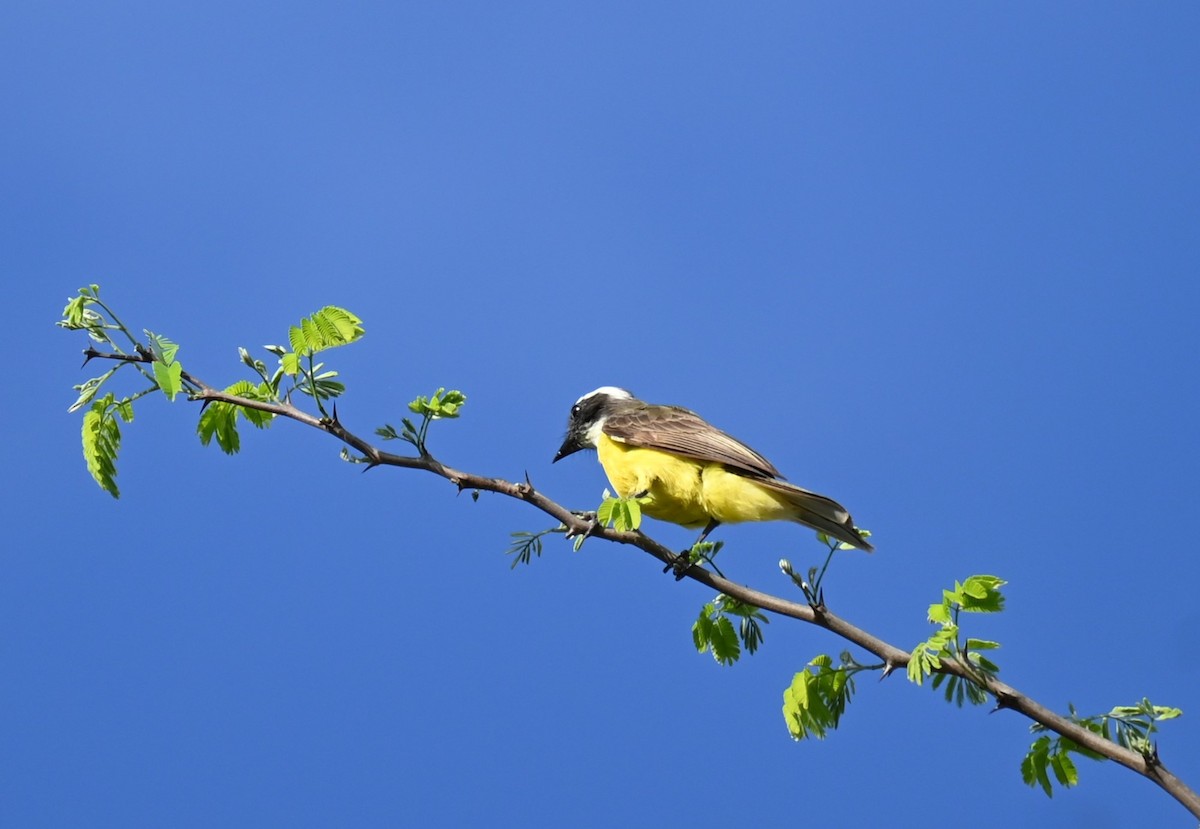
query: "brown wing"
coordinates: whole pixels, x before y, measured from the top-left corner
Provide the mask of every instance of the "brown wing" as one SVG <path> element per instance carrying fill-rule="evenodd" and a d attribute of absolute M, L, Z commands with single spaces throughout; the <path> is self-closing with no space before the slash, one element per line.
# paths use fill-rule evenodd
<path fill-rule="evenodd" d="M 610 437 L 632 446 L 658 449 L 702 461 L 725 464 L 733 470 L 755 476 L 778 478 L 782 477 L 776 468 L 760 454 L 731 436 L 709 424 L 693 412 L 679 407 L 643 404 L 623 411 L 616 412 L 606 418 L 602 431 Z"/>

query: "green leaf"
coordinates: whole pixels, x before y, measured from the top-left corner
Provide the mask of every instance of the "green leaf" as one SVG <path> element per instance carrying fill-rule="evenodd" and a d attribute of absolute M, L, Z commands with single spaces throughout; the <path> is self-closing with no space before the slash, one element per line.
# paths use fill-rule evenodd
<path fill-rule="evenodd" d="M 168 364 L 175 362 L 175 357 L 179 349 L 178 345 L 164 336 L 155 334 L 147 330 L 143 330 L 149 340 L 150 348 L 155 360 Z"/>
<path fill-rule="evenodd" d="M 912 651 L 906 672 L 910 681 L 920 685 L 926 676 L 940 668 L 943 659 L 964 658 L 976 668 L 987 673 L 997 673 L 999 667 L 976 651 L 997 649 L 1000 643 L 980 638 L 968 638 L 965 647 L 959 645 L 958 611 L 995 612 L 1003 608 L 1003 597 L 998 590 L 1005 582 L 997 577 L 986 575 L 974 575 L 960 583 L 956 581 L 953 590 L 942 590 L 943 600 L 928 607 L 927 620 L 942 627 Z M 987 700 L 987 691 L 974 682 L 956 677 L 947 680 L 935 679 L 934 689 L 945 685 L 944 694 L 947 700 L 962 705 L 965 700 L 977 704 Z"/>
<path fill-rule="evenodd" d="M 552 529 L 536 533 L 522 532 L 511 532 L 512 542 L 507 552 L 515 556 L 511 568 L 515 569 L 518 564 L 530 564 L 534 555 L 540 558 L 543 549 L 542 536 L 556 530 Z"/>
<path fill-rule="evenodd" d="M 604 499 L 597 510 L 597 520 L 602 526 L 612 527 L 618 531 L 631 531 L 639 528 L 642 516 L 641 507 L 636 498 L 612 497 L 606 489 Z"/>
<path fill-rule="evenodd" d="M 280 356 L 280 366 L 285 374 L 293 377 L 298 374 L 300 370 L 299 361 L 299 354 L 293 351 L 285 353 Z"/>
<path fill-rule="evenodd" d="M 960 707 L 969 702 L 976 705 L 982 704 L 989 699 L 986 691 L 970 680 L 958 676 L 943 674 L 939 674 L 934 677 L 933 687 L 945 686 L 943 693 L 946 700 Z"/>
<path fill-rule="evenodd" d="M 909 680 L 919 685 L 923 683 L 923 679 L 941 666 L 941 660 L 943 656 L 949 657 L 953 655 L 949 649 L 949 644 L 956 639 L 958 628 L 954 625 L 948 625 L 935 632 L 929 639 L 917 645 L 911 653 L 906 672 Z"/>
<path fill-rule="evenodd" d="M 409 403 L 408 407 L 413 413 L 428 417 L 433 420 L 447 418 L 457 418 L 466 401 L 466 396 L 461 391 L 453 390 L 447 392 L 444 388 L 440 388 L 430 397 L 420 396 Z"/>
<path fill-rule="evenodd" d="M 1049 764 L 1049 754 L 1044 752 L 1039 755 L 1034 767 L 1036 781 L 1042 788 L 1048 797 L 1052 797 L 1053 793 L 1052 788 L 1047 771 Z"/>
<path fill-rule="evenodd" d="M 925 652 L 924 643 L 921 643 L 912 651 L 907 665 L 906 672 L 909 681 L 919 685 L 923 684 L 924 677 L 929 674 L 928 663 L 925 658 Z"/>
<path fill-rule="evenodd" d="M 829 730 L 836 729 L 852 695 L 854 686 L 845 663 L 838 667 L 832 667 L 832 659 L 827 655 L 818 655 L 804 669 L 795 675 L 791 684 L 785 691 L 783 711 L 786 723 L 793 738 L 798 740 L 812 737 L 823 739 Z"/>
<path fill-rule="evenodd" d="M 121 436 L 118 420 L 113 416 L 112 409 L 118 409 L 122 418 L 128 421 L 132 419 L 132 410 L 127 400 L 121 407 L 114 403 L 114 394 L 110 393 L 103 398 L 94 402 L 82 418 L 82 443 L 85 462 L 89 472 L 100 487 L 115 498 L 119 498 L 119 490 L 115 481 L 117 456 L 120 448 Z"/>
<path fill-rule="evenodd" d="M 635 499 L 628 499 L 624 502 L 627 513 L 627 530 L 637 530 L 640 526 L 642 514 L 639 502 Z"/>
<path fill-rule="evenodd" d="M 104 341 L 100 331 L 105 325 L 104 317 L 91 307 L 95 304 L 98 297 L 98 286 L 94 285 L 80 288 L 77 295 L 69 299 L 63 310 L 62 318 L 56 325 L 71 330 L 86 330 L 93 339 Z"/>
<path fill-rule="evenodd" d="M 122 364 L 118 364 L 100 376 L 90 379 L 79 385 L 74 386 L 74 390 L 79 392 L 78 398 L 68 409 L 68 413 L 72 413 L 90 404 L 104 383 L 115 374 Z"/>
<path fill-rule="evenodd" d="M 274 420 L 275 414 L 223 401 L 217 401 L 209 404 L 201 413 L 197 428 L 197 433 L 203 445 L 207 446 L 215 438 L 220 448 L 227 454 L 236 454 L 240 449 L 240 439 L 237 429 L 237 420 L 240 415 L 257 428 L 265 428 Z M 242 379 L 223 390 L 228 394 L 256 401 L 270 401 L 274 394 L 267 384 L 256 385 Z"/>
<path fill-rule="evenodd" d="M 327 306 L 307 317 L 302 319 L 299 326 L 290 326 L 288 333 L 289 343 L 293 352 L 299 355 L 310 356 L 327 349 L 351 343 L 362 337 L 364 332 L 360 319 L 349 311 L 335 306 Z"/>
<path fill-rule="evenodd" d="M 996 649 L 1000 647 L 1000 643 L 993 641 L 974 638 L 967 638 L 966 645 L 967 650 L 972 651 Z"/>
<path fill-rule="evenodd" d="M 214 436 L 220 448 L 227 454 L 236 454 L 240 449 L 240 440 L 236 426 L 236 416 L 239 408 L 223 402 L 216 402 L 209 405 L 200 415 L 197 430 L 202 445 L 209 445 Z"/>
<path fill-rule="evenodd" d="M 705 605 L 701 610 L 700 614 L 692 628 L 693 640 L 698 653 L 705 653 L 709 648 L 711 643 L 714 624 L 711 615 L 714 611 L 711 603 Z"/>
<path fill-rule="evenodd" d="M 447 392 L 440 388 L 429 403 L 431 414 L 434 418 L 458 418 L 459 411 L 466 402 L 466 397 L 461 391 L 453 390 Z"/>
<path fill-rule="evenodd" d="M 1071 754 L 1102 762 L 1109 758 L 1066 737 L 1045 734 L 1036 740 L 1022 764 L 1022 776 L 1027 784 L 1041 786 L 1047 794 L 1051 794 L 1050 772 L 1061 787 L 1070 787 L 1078 784 L 1079 774 Z M 1153 708 L 1147 699 L 1134 706 L 1118 706 L 1106 714 L 1087 717 L 1080 716 L 1073 705 L 1069 705 L 1069 719 L 1096 735 L 1135 751 L 1148 752 L 1152 747 L 1147 735 L 1153 728 L 1153 723 L 1149 718 Z M 1030 727 L 1033 732 L 1046 732 L 1045 726 L 1035 724 Z"/>
<path fill-rule="evenodd" d="M 732 665 L 740 658 L 740 647 L 737 636 L 732 624 L 727 617 L 722 616 L 715 621 L 711 636 L 710 645 L 714 659 L 722 665 Z"/>
<path fill-rule="evenodd" d="M 270 385 L 264 382 L 256 385 L 246 380 L 241 380 L 226 388 L 224 392 L 240 397 L 259 402 L 274 402 L 274 390 Z M 238 412 L 249 422 L 257 428 L 267 428 L 275 418 L 274 413 L 248 407 L 235 406 Z"/>
<path fill-rule="evenodd" d="M 764 640 L 760 624 L 769 621 L 759 609 L 736 600 L 724 594 L 719 594 L 713 601 L 705 604 L 692 628 L 693 641 L 700 653 L 711 649 L 716 660 L 722 664 L 731 664 L 739 659 L 742 648 L 753 654 Z M 730 617 L 739 617 L 739 624 L 735 630 Z"/>
<path fill-rule="evenodd" d="M 929 649 L 938 654 L 950 654 L 949 646 L 956 640 L 959 629 L 957 625 L 948 625 L 931 635 L 928 641 L 929 645 Z"/>
<path fill-rule="evenodd" d="M 810 733 L 806 724 L 807 693 L 806 670 L 796 674 L 791 685 L 784 692 L 783 714 L 786 724 L 793 739 L 798 740 L 806 738 Z"/>
<path fill-rule="evenodd" d="M 155 361 L 152 365 L 154 377 L 159 387 L 169 400 L 173 402 L 175 398 L 182 390 L 182 383 L 181 379 L 182 367 L 180 363 L 176 362 L 166 363 Z"/>
<path fill-rule="evenodd" d="M 1035 740 L 1021 764 L 1022 779 L 1027 785 L 1032 786 L 1040 785 L 1048 797 L 1052 797 L 1053 793 L 1046 769 L 1049 762 L 1049 753 L 1051 741 L 1048 736 L 1043 736 Z"/>
<path fill-rule="evenodd" d="M 1003 579 L 989 575 L 975 575 L 967 578 L 958 589 L 962 611 L 988 613 L 1003 611 L 1004 598 L 999 589 L 1006 583 Z"/>
<path fill-rule="evenodd" d="M 269 426 L 275 417 L 275 414 L 257 409 L 253 409 L 248 407 L 241 407 L 240 411 L 247 421 L 257 428 L 261 429 Z"/>
<path fill-rule="evenodd" d="M 84 310 L 95 301 L 88 297 L 81 294 L 69 299 L 62 313 L 62 318 L 58 324 L 62 327 L 70 329 L 80 329 L 86 327 L 84 320 Z"/>
<path fill-rule="evenodd" d="M 340 396 L 345 390 L 345 385 L 338 381 L 327 379 L 332 376 L 336 376 L 336 372 L 326 372 L 325 374 L 310 381 L 303 382 L 296 387 L 299 391 L 310 396 L 314 395 L 323 400 Z"/>
<path fill-rule="evenodd" d="M 1078 784 L 1078 772 L 1073 762 L 1064 750 L 1050 755 L 1050 765 L 1059 784 L 1064 787 L 1070 787 Z"/>
<path fill-rule="evenodd" d="M 606 497 L 597 510 L 597 519 L 601 525 L 606 527 L 611 526 L 614 520 L 614 513 L 619 503 L 619 499 Z"/>
<path fill-rule="evenodd" d="M 145 330 L 154 359 L 152 367 L 154 376 L 157 384 L 167 398 L 173 402 L 175 398 L 182 390 L 181 376 L 182 372 L 182 366 L 175 358 L 179 349 L 178 345 L 164 336 L 155 334 L 149 330 Z"/>
<path fill-rule="evenodd" d="M 742 619 L 739 628 L 739 635 L 742 642 L 747 651 L 752 654 L 756 652 L 758 648 L 763 642 L 763 633 L 758 619 L 747 617 Z M 763 619 L 764 622 L 769 620 Z"/>
<path fill-rule="evenodd" d="M 739 601 L 725 594 L 720 594 L 714 606 L 719 609 L 715 612 L 728 616 L 739 617 L 738 636 L 743 648 L 749 653 L 755 653 L 764 640 L 761 624 L 766 624 L 770 621 L 760 609 L 748 604 Z"/>
<path fill-rule="evenodd" d="M 417 443 L 417 428 L 413 421 L 406 417 L 402 419 L 403 434 L 400 436 L 404 439 L 415 444 Z"/>
<path fill-rule="evenodd" d="M 976 667 L 991 675 L 995 675 L 999 673 L 999 668 L 995 663 L 979 654 L 972 652 L 969 657 L 969 661 Z"/>
<path fill-rule="evenodd" d="M 623 499 L 619 499 L 614 507 L 613 514 L 613 526 L 616 530 L 621 531 L 628 529 L 630 517 L 627 502 Z"/>

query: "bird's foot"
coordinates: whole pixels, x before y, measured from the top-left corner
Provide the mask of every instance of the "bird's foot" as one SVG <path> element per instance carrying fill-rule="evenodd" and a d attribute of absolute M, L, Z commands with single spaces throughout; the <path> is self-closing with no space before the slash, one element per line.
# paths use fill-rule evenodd
<path fill-rule="evenodd" d="M 672 572 L 676 581 L 682 580 L 687 573 L 695 563 L 692 557 L 692 549 L 679 552 L 670 563 L 663 568 L 663 573 Z"/>

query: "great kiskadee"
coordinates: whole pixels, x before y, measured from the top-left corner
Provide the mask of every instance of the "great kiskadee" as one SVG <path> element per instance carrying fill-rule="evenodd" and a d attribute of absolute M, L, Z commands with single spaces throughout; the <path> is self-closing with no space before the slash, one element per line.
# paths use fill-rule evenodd
<path fill-rule="evenodd" d="M 775 467 L 760 454 L 685 408 L 645 403 L 622 388 L 604 386 L 581 397 L 571 409 L 566 436 L 554 462 L 583 449 L 594 449 L 611 485 L 621 497 L 636 496 L 643 499 L 642 512 L 652 517 L 691 528 L 705 527 L 701 541 L 719 524 L 752 521 L 791 520 L 871 553 L 875 548 L 856 531 L 849 512 L 834 500 L 786 482 Z"/>

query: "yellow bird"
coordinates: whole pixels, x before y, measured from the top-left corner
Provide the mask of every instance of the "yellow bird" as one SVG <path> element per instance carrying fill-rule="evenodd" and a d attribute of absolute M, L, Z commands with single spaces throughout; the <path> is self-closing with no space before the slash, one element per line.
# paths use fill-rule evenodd
<path fill-rule="evenodd" d="M 704 527 L 699 542 L 720 524 L 753 521 L 790 520 L 871 553 L 874 548 L 857 530 L 848 511 L 834 500 L 786 482 L 774 466 L 754 450 L 684 408 L 646 403 L 622 388 L 603 386 L 583 396 L 572 406 L 566 436 L 554 462 L 583 449 L 594 449 L 611 484 L 619 496 L 643 498 L 642 511 L 651 517 L 691 528 Z"/>

